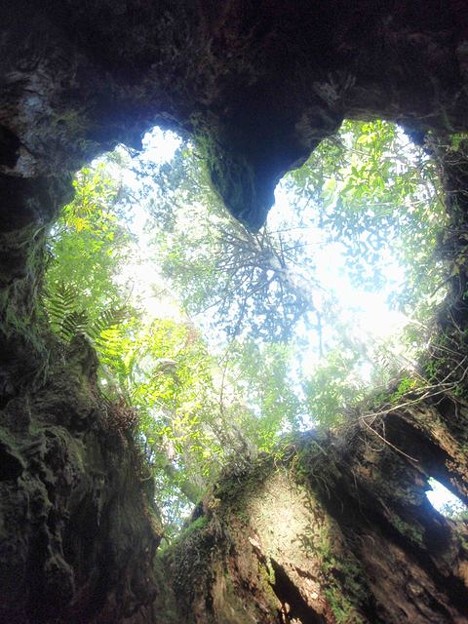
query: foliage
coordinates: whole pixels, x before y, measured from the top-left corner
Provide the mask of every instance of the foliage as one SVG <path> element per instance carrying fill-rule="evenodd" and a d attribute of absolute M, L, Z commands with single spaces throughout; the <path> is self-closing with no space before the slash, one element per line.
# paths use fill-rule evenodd
<path fill-rule="evenodd" d="M 338 135 L 323 142 L 303 167 L 288 175 L 281 185 L 295 211 L 283 205 L 283 215 L 270 218 L 269 225 L 254 235 L 223 212 L 209 186 L 202 162 L 193 146 L 183 145 L 172 163 L 163 165 L 145 164 L 141 173 L 152 174 L 152 183 L 165 198 L 149 208 L 157 221 L 165 214 L 160 227 L 157 222 L 152 225 L 158 247 L 157 258 L 186 310 L 216 331 L 221 328 L 230 339 L 238 337 L 255 341 L 289 341 L 299 353 L 303 350 L 303 335 L 307 333 L 306 351 L 315 349 L 321 359 L 330 351 L 355 351 L 350 378 L 358 378 L 362 370 L 372 368 L 370 375 L 381 383 L 391 380 L 401 368 L 414 365 L 416 346 L 424 343 L 429 331 L 428 324 L 435 304 L 443 298 L 444 267 L 434 256 L 436 243 L 446 219 L 440 195 L 436 166 L 425 151 L 412 145 L 397 126 L 380 121 L 369 123 L 345 122 Z M 406 315 L 406 354 L 388 339 L 374 338 L 365 327 L 361 328 L 353 313 L 342 311 L 351 295 L 341 292 L 343 280 L 338 273 L 344 273 L 351 287 L 360 293 L 378 291 L 386 293 L 389 305 Z M 335 395 L 340 402 L 339 387 L 345 387 L 337 383 Z M 333 257 L 338 267 L 330 266 L 329 257 Z"/>
<path fill-rule="evenodd" d="M 68 283 L 57 282 L 50 286 L 45 298 L 44 305 L 51 327 L 58 336 L 66 341 L 70 341 L 76 334 L 81 333 L 87 336 L 98 348 L 104 341 L 108 340 L 112 329 L 124 321 L 128 311 L 124 308 L 111 308 L 102 310 L 92 323 L 88 310 L 76 308 L 81 293 Z"/>
<path fill-rule="evenodd" d="M 144 164 L 139 175 L 145 175 L 153 181 L 143 187 L 143 193 L 153 193 L 155 181 L 161 202 L 150 201 L 149 209 L 154 218 L 152 228 L 155 233 L 155 253 L 164 273 L 181 297 L 183 306 L 191 315 L 200 315 L 209 312 L 231 339 L 241 335 L 268 341 L 289 339 L 297 321 L 315 309 L 310 294 L 311 284 L 304 285 L 304 280 L 292 268 L 299 259 L 302 265 L 308 264 L 300 248 L 290 241 L 285 245 L 280 236 L 275 236 L 265 229 L 258 233 L 250 232 L 228 215 L 211 189 L 207 174 L 194 147 L 186 144 L 177 154 L 171 166 L 165 165 Z"/>
<path fill-rule="evenodd" d="M 52 231 L 49 245 L 50 259 L 44 291 L 44 313 L 58 336 L 67 341 L 82 332 L 92 341 L 100 357 L 99 383 L 103 392 L 114 403 L 139 413 L 138 437 L 156 481 L 158 501 L 166 519 L 168 537 L 173 534 L 183 515 L 227 463 L 242 469 L 262 451 L 271 451 L 285 433 L 300 431 L 312 425 L 332 426 L 344 420 L 346 412 L 362 399 L 369 380 L 384 384 L 412 362 L 389 339 L 376 339 L 358 319 L 358 309 L 345 312 L 348 295 L 338 278 L 341 271 L 360 293 L 383 289 L 393 304 L 413 318 L 407 341 L 420 343 L 442 274 L 441 265 L 434 261 L 433 251 L 443 219 L 434 167 L 427 154 L 409 145 L 397 127 L 380 121 L 371 123 L 345 123 L 337 136 L 324 142 L 303 167 L 287 176 L 281 190 L 295 210 L 284 204 L 283 215 L 270 218 L 269 225 L 254 235 L 226 214 L 210 187 L 204 165 L 193 145 L 181 142 L 171 162 L 142 157 L 130 159 L 121 151 L 82 170 L 75 180 L 76 196 Z M 150 312 L 139 293 L 144 280 L 136 268 L 143 254 L 159 296 L 159 313 Z M 172 303 L 172 313 L 163 313 L 166 300 Z M 142 209 L 150 218 L 141 226 Z M 396 392 L 408 392 L 402 381 Z M 401 280 L 408 286 L 401 294 Z"/>
<path fill-rule="evenodd" d="M 328 427 L 342 423 L 346 416 L 346 412 L 363 400 L 364 396 L 363 382 L 355 376 L 354 380 L 350 374 L 359 358 L 359 354 L 352 351 L 333 350 L 328 353 L 325 360 L 310 376 L 305 383 L 305 390 L 309 412 L 314 420 L 321 426 Z"/>
<path fill-rule="evenodd" d="M 122 266 L 129 256 L 130 232 L 120 222 L 116 207 L 123 194 L 121 183 L 110 175 L 103 163 L 98 163 L 95 168 L 86 168 L 81 170 L 74 181 L 75 195 L 73 202 L 64 207 L 61 219 L 54 227 L 49 238 L 49 263 L 44 293 L 45 309 L 53 329 L 65 340 L 70 340 L 74 334 L 81 331 L 97 342 L 103 332 L 122 322 L 127 315 L 124 292 L 117 292 L 116 282 Z"/>
<path fill-rule="evenodd" d="M 378 289 L 385 281 L 385 273 L 392 255 L 397 255 L 404 264 L 406 289 L 398 304 L 404 307 L 420 299 L 423 293 L 429 294 L 439 279 L 441 267 L 433 258 L 438 235 L 446 218 L 435 162 L 421 149 L 411 144 L 397 126 L 383 121 L 369 122 L 345 122 L 337 136 L 322 143 L 303 167 L 289 175 L 286 184 L 293 189 L 303 205 L 313 203 L 319 225 L 331 241 L 339 242 L 343 246 L 353 283 L 359 287 L 364 283 L 369 289 Z"/>
<path fill-rule="evenodd" d="M 145 318 L 144 311 L 134 306 L 127 287 L 120 280 L 124 261 L 130 261 L 132 236 L 115 216 L 111 205 L 101 202 L 101 197 L 111 202 L 117 185 L 109 172 L 109 165 L 98 164 L 81 172 L 76 181 L 77 195 L 72 205 L 66 207 L 62 218 L 54 230 L 50 245 L 51 258 L 44 291 L 44 311 L 52 328 L 59 337 L 68 342 L 77 334 L 84 334 L 92 341 L 100 356 L 100 385 L 116 415 L 138 412 L 140 442 L 153 469 L 159 502 L 167 522 L 168 536 L 189 506 L 200 498 L 209 481 L 215 478 L 221 466 L 228 461 L 243 462 L 259 450 L 271 446 L 278 424 L 283 418 L 281 401 L 275 402 L 273 385 L 261 388 L 267 416 L 263 426 L 256 426 L 258 408 L 245 402 L 242 397 L 245 377 L 238 379 L 245 354 L 232 352 L 220 362 L 210 353 L 199 331 L 181 311 L 178 318 Z M 262 372 L 263 378 L 280 381 L 287 365 L 285 357 L 273 358 Z M 248 383 L 260 389 L 261 381 L 252 375 Z M 275 409 L 276 424 L 271 415 Z"/>
<path fill-rule="evenodd" d="M 111 176 L 104 163 L 98 163 L 95 168 L 86 168 L 81 170 L 74 181 L 75 195 L 73 202 L 64 207 L 60 221 L 53 227 L 49 239 L 49 252 L 51 256 L 49 264 L 47 281 L 49 286 L 59 282 L 74 286 L 81 308 L 93 310 L 101 309 L 108 303 L 114 292 L 113 283 L 128 255 L 129 244 L 131 237 L 129 230 L 122 225 L 116 208 L 124 193 L 121 182 Z M 90 305 L 97 297 L 101 306 Z"/>

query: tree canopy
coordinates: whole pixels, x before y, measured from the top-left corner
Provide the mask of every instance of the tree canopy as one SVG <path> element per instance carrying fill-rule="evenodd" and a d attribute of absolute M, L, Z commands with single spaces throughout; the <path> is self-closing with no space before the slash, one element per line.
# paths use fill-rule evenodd
<path fill-rule="evenodd" d="M 444 267 L 435 254 L 437 240 L 445 222 L 436 164 L 426 148 L 415 147 L 398 126 L 383 122 L 345 122 L 337 135 L 323 142 L 303 167 L 288 174 L 277 189 L 277 205 L 264 228 L 253 234 L 229 216 L 212 189 L 196 145 L 158 131 L 152 148 L 135 155 L 121 148 L 80 171 L 75 180 L 76 195 L 52 230 L 49 245 L 50 260 L 44 287 L 44 311 L 54 331 L 67 342 L 80 332 L 92 342 L 100 357 L 99 385 L 110 401 L 122 401 L 139 414 L 138 437 L 156 478 L 159 502 L 171 533 L 190 503 L 195 503 L 226 463 L 239 469 L 261 452 L 277 449 L 279 440 L 310 427 L 342 425 L 356 404 L 392 380 L 404 386 L 406 370 L 412 369 L 429 333 L 434 306 L 444 298 Z M 399 332 L 377 327 L 376 315 L 389 323 L 399 320 Z M 374 302 L 374 311 L 364 312 L 362 302 Z M 160 154 L 172 140 L 172 155 Z"/>

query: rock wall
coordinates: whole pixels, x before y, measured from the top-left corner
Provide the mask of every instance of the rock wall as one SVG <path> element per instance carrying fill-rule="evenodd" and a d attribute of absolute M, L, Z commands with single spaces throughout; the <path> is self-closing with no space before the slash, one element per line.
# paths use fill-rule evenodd
<path fill-rule="evenodd" d="M 95 384 L 96 356 L 84 338 L 77 337 L 67 349 L 49 340 L 41 360 L 37 348 L 29 343 L 27 353 L 13 352 L 2 367 L 2 373 L 10 366 L 9 395 L 0 409 L 0 622 L 15 624 L 55 622 L 82 623 L 149 622 L 155 588 L 152 560 L 161 535 L 161 527 L 153 502 L 152 483 L 134 441 L 121 407 L 101 401 Z M 36 361 L 27 363 L 25 357 L 35 355 Z"/>
<path fill-rule="evenodd" d="M 273 0 L 228 0 L 221 5 L 210 0 L 159 1 L 129 0 L 87 2 L 47 0 L 38 4 L 20 0 L 13 7 L 4 2 L 1 12 L 3 54 L 0 60 L 0 149 L 2 182 L 16 210 L 6 212 L 10 227 L 19 227 L 39 216 L 27 197 L 45 195 L 53 181 L 119 142 L 138 147 L 142 132 L 157 123 L 194 134 L 205 150 L 213 181 L 231 212 L 253 227 L 261 225 L 272 202 L 275 183 L 286 170 L 303 161 L 322 138 L 335 130 L 345 116 L 357 118 L 380 116 L 407 124 L 418 138 L 431 127 L 449 132 L 466 128 L 468 114 L 466 86 L 468 75 L 468 8 L 461 0 L 392 0 L 379 4 L 364 0 L 322 0 L 317 2 Z M 50 211 L 52 202 L 44 196 Z"/>

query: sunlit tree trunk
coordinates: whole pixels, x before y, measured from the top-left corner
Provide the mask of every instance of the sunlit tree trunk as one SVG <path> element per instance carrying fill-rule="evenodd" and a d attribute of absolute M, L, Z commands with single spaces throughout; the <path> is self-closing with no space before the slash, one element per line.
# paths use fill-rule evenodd
<path fill-rule="evenodd" d="M 465 523 L 446 519 L 432 508 L 425 494 L 429 488 L 428 477 L 435 477 L 468 503 L 466 450 L 451 434 L 445 420 L 456 419 L 459 426 L 467 427 L 468 407 L 451 395 L 446 394 L 380 414 L 363 415 L 357 422 L 324 437 L 307 434 L 286 450 L 283 459 L 264 458 L 242 473 L 227 476 L 199 508 L 193 531 L 187 534 L 161 564 L 170 568 L 182 619 L 196 623 L 257 622 L 266 623 L 357 622 L 462 623 L 468 620 L 468 529 Z"/>

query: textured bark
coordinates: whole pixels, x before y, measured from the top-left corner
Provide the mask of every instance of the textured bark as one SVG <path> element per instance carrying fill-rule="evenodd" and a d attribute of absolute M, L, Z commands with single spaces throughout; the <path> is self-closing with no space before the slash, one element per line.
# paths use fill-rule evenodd
<path fill-rule="evenodd" d="M 226 477 L 204 505 L 202 523 L 165 557 L 164 562 L 173 573 L 174 593 L 178 596 L 182 621 L 201 623 L 256 622 L 268 624 L 289 622 L 306 623 L 364 622 L 461 623 L 468 621 L 468 569 L 467 526 L 443 518 L 430 505 L 425 495 L 428 476 L 436 476 L 450 485 L 454 474 L 461 476 L 466 470 L 465 451 L 447 433 L 436 406 L 391 412 L 384 417 L 365 418 L 344 430 L 322 437 L 306 436 L 289 450 L 284 461 L 274 463 L 268 460 L 253 467 L 250 472 Z M 467 407 L 448 397 L 459 409 L 459 414 L 466 424 Z M 466 488 L 453 480 L 452 486 L 466 502 Z M 433 436 L 425 435 L 428 428 L 433 430 Z"/>
<path fill-rule="evenodd" d="M 101 402 L 93 380 L 97 364 L 95 353 L 84 340 L 76 339 L 65 352 L 50 342 L 45 358 L 28 367 L 33 375 L 25 381 L 23 375 L 28 369 L 19 349 L 8 360 L 18 365 L 20 374 L 10 376 L 10 384 L 18 381 L 23 384 L 4 403 L 0 412 L 0 505 L 2 522 L 0 532 L 0 621 L 14 624 L 52 622 L 120 622 L 133 615 L 132 621 L 151 621 L 151 603 L 155 596 L 152 561 L 161 533 L 160 523 L 154 509 L 152 488 L 121 408 Z"/>
<path fill-rule="evenodd" d="M 403 123 L 419 141 L 429 129 L 442 136 L 468 128 L 468 7 L 463 0 L 355 0 L 294 0 L 179 0 L 45 0 L 40 3 L 3 1 L 0 5 L 0 471 L 0 622 L 115 622 L 463 622 L 468 620 L 466 541 L 462 530 L 430 510 L 423 495 L 426 477 L 432 474 L 466 497 L 467 406 L 449 393 L 378 419 L 362 419 L 343 436 L 330 435 L 327 440 L 304 440 L 278 470 L 267 461 L 247 474 L 229 477 L 205 503 L 196 527 L 151 570 L 158 534 L 142 481 L 135 444 L 117 416 L 107 415 L 93 385 L 94 361 L 84 342 L 65 352 L 42 331 L 34 308 L 40 286 L 46 230 L 71 192 L 71 172 L 120 141 L 138 148 L 143 132 L 156 123 L 192 135 L 204 151 L 214 185 L 233 214 L 255 229 L 265 220 L 277 180 L 287 169 L 301 163 L 322 138 L 333 132 L 344 118 L 382 117 Z M 459 264 L 466 253 L 466 201 L 466 162 L 451 151 L 441 156 L 454 226 L 443 243 L 446 256 Z M 439 324 L 455 355 L 443 367 L 456 380 L 464 354 L 466 261 L 452 281 L 452 297 Z"/>

